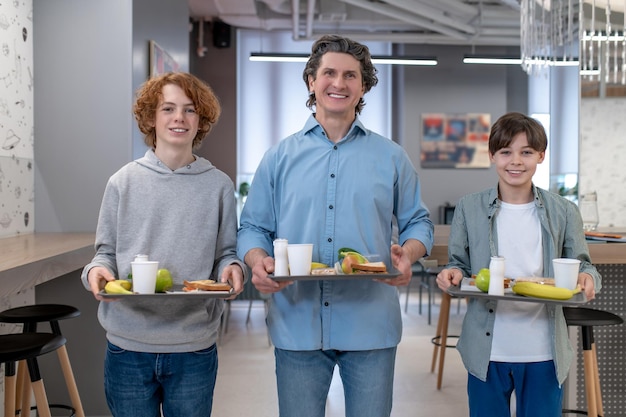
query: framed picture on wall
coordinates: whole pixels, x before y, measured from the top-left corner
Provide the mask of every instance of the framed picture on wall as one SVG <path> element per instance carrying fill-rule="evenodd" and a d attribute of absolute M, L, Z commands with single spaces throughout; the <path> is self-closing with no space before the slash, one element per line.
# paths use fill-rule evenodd
<path fill-rule="evenodd" d="M 490 164 L 488 153 L 488 140 L 491 123 L 491 115 L 487 113 L 473 114 L 475 113 L 461 114 L 425 113 L 422 117 L 422 135 L 420 160 L 422 168 L 489 168 Z"/>
<path fill-rule="evenodd" d="M 154 41 L 150 41 L 150 77 L 168 72 L 174 72 L 179 70 L 179 64 L 161 47 Z"/>

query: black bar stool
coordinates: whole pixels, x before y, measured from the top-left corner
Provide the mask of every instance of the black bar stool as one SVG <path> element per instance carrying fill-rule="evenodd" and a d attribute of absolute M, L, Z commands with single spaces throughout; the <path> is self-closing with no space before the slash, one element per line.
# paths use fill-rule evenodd
<path fill-rule="evenodd" d="M 586 308 L 563 307 L 564 316 L 568 326 L 579 326 L 581 332 L 584 368 L 587 411 L 573 410 L 563 410 L 563 413 L 567 413 L 584 414 L 595 417 L 604 415 L 595 343 L 593 335 L 593 326 L 621 325 L 624 320 L 620 317 L 612 313 L 605 311 Z"/>
<path fill-rule="evenodd" d="M 0 322 L 23 324 L 23 334 L 37 332 L 38 323 L 49 322 L 51 330 L 54 335 L 62 336 L 59 320 L 74 318 L 80 316 L 80 312 L 76 307 L 59 304 L 36 304 L 8 309 L 0 313 Z M 49 407 L 71 410 L 72 416 L 85 417 L 84 412 L 65 344 L 65 342 L 56 349 L 72 405 L 72 407 L 59 404 L 53 404 Z M 17 400 L 21 405 L 21 410 L 26 410 L 30 408 L 30 390 L 28 386 L 28 379 L 24 377 L 24 373 L 18 370 L 18 389 L 16 395 Z"/>
<path fill-rule="evenodd" d="M 62 336 L 49 333 L 24 333 L 20 334 L 12 334 L 0 335 L 0 362 L 5 364 L 5 383 L 4 416 L 16 416 L 16 361 L 23 361 L 27 363 L 32 388 L 35 394 L 38 415 L 42 417 L 50 417 L 51 414 L 42 378 L 38 367 L 37 358 L 42 355 L 59 349 L 65 345 L 66 339 Z"/>

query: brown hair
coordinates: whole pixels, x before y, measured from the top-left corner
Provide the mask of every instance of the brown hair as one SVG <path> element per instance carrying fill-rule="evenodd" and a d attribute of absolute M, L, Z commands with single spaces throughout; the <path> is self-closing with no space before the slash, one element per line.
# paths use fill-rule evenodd
<path fill-rule="evenodd" d="M 372 63 L 369 48 L 364 45 L 347 38 L 336 35 L 324 35 L 313 44 L 310 57 L 303 72 L 303 78 L 308 90 L 309 84 L 309 76 L 315 79 L 319 68 L 322 56 L 328 52 L 337 52 L 349 54 L 360 62 L 362 79 L 365 94 L 378 83 L 377 70 Z M 316 98 L 314 93 L 310 93 L 306 105 L 310 110 L 316 103 Z M 354 110 L 357 114 L 361 112 L 365 104 L 362 97 Z"/>
<path fill-rule="evenodd" d="M 501 149 L 509 146 L 512 142 L 514 137 L 520 133 L 525 133 L 530 147 L 539 152 L 544 152 L 547 147 L 547 136 L 543 127 L 538 121 L 521 113 L 515 112 L 511 112 L 502 116 L 495 122 L 491 128 L 489 139 L 489 151 L 492 155 Z"/>
<path fill-rule="evenodd" d="M 219 100 L 212 90 L 207 84 L 191 74 L 183 72 L 171 72 L 148 79 L 137 92 L 137 97 L 133 111 L 140 131 L 145 135 L 144 140 L 147 146 L 156 148 L 156 133 L 154 125 L 157 107 L 163 96 L 162 92 L 164 85 L 173 84 L 181 88 L 187 97 L 192 100 L 195 110 L 199 117 L 198 131 L 191 145 L 195 148 L 200 145 L 203 140 L 220 117 L 221 111 Z"/>

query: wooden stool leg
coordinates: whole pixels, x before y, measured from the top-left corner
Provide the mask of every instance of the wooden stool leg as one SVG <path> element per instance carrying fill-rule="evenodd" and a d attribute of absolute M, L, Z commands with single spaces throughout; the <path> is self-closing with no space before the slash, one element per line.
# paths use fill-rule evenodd
<path fill-rule="evenodd" d="M 438 355 L 439 351 L 439 345 L 436 343 L 440 343 L 441 341 L 440 339 L 442 334 L 443 318 L 441 312 L 439 316 L 435 337 L 433 339 L 434 345 L 433 350 L 433 354 L 431 364 L 431 373 L 434 373 L 437 362 Z M 443 300 L 442 303 L 443 306 Z"/>
<path fill-rule="evenodd" d="M 5 368 L 4 395 L 4 416 L 15 416 L 16 398 L 16 385 L 15 362 L 8 362 L 4 364 Z"/>
<path fill-rule="evenodd" d="M 75 410 L 76 417 L 85 417 L 85 416 L 72 369 L 65 344 L 57 350 L 57 352 L 65 379 L 72 405 Z"/>
<path fill-rule="evenodd" d="M 37 415 L 41 417 L 51 417 L 49 406 L 43 382 L 40 378 L 39 380 L 32 382 L 32 386 L 37 406 Z"/>
<path fill-rule="evenodd" d="M 27 361 L 30 379 L 36 402 L 37 408 L 37 415 L 41 417 L 51 417 L 51 414 L 45 390 L 43 382 L 41 378 L 36 358 L 27 359 Z M 26 415 L 30 415 L 30 405 L 28 409 L 24 409 L 23 412 L 27 410 L 29 411 Z M 30 389 L 27 396 L 30 397 Z"/>
<path fill-rule="evenodd" d="M 593 349 L 593 326 L 581 326 L 581 330 L 583 350 L 584 373 L 587 408 L 587 415 L 591 417 L 597 417 L 598 415 L 596 391 L 596 377 L 597 373 L 595 371 Z"/>
<path fill-rule="evenodd" d="M 592 351 L 594 370 L 593 369 L 594 375 L 594 384 L 595 390 L 597 411 L 599 416 L 604 416 L 603 403 L 600 384 L 598 364 L 597 359 L 597 355 L 595 342 L 592 342 Z"/>
<path fill-rule="evenodd" d="M 26 364 L 24 360 L 24 365 L 26 365 L 24 369 L 26 373 L 22 381 L 22 385 L 20 391 L 21 400 L 20 405 L 21 414 L 19 415 L 22 417 L 30 417 L 31 399 L 31 382 L 27 372 L 28 370 Z"/>
<path fill-rule="evenodd" d="M 443 292 L 440 310 L 440 316 L 443 320 L 442 323 L 441 334 L 440 343 L 441 341 L 440 350 L 440 354 L 438 375 L 437 382 L 437 389 L 440 390 L 442 385 L 442 381 L 447 341 L 448 326 L 451 297 L 447 292 Z"/>
<path fill-rule="evenodd" d="M 23 360 L 18 362 L 17 373 L 16 385 L 15 400 L 15 405 L 16 407 L 22 403 L 22 398 L 24 390 L 24 386 L 26 379 L 27 381 L 28 374 L 26 362 L 27 361 Z M 17 415 L 17 411 L 15 414 Z"/>

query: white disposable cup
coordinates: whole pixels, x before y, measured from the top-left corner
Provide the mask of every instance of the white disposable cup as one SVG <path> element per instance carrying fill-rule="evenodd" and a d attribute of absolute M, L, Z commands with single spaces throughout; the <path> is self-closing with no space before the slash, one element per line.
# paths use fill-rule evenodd
<path fill-rule="evenodd" d="M 288 244 L 287 248 L 288 254 L 290 276 L 297 276 L 310 275 L 311 271 L 312 256 L 313 244 Z"/>
<path fill-rule="evenodd" d="M 553 260 L 553 265 L 555 282 L 555 286 L 573 290 L 577 287 L 579 269 L 580 265 L 580 260 L 567 258 L 558 258 Z"/>
<path fill-rule="evenodd" d="M 138 262 L 131 262 L 132 276 L 132 285 L 134 293 L 143 294 L 155 294 L 157 273 L 159 265 L 159 261 L 140 261 Z"/>

